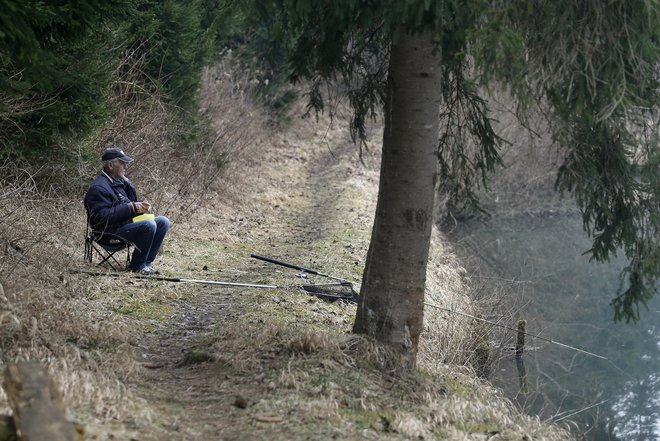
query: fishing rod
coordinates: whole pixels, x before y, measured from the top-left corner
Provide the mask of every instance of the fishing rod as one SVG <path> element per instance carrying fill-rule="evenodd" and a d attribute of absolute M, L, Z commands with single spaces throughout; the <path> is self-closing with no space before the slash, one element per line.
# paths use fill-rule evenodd
<path fill-rule="evenodd" d="M 251 254 L 250 257 L 271 263 L 301 271 L 301 273 L 307 273 L 324 277 L 336 280 L 340 282 L 345 285 L 352 285 L 352 283 L 342 278 L 334 276 L 311 269 L 307 268 L 301 266 L 267 257 L 262 256 L 254 254 Z"/>
<path fill-rule="evenodd" d="M 138 279 L 162 281 L 182 283 L 193 283 L 224 286 L 227 287 L 245 287 L 256 288 L 277 289 L 304 288 L 339 286 L 346 286 L 340 283 L 305 284 L 283 285 L 276 285 L 241 283 L 230 282 L 210 280 L 194 279 L 149 275 L 142 275 L 136 274 L 129 277 L 134 279 Z M 72 273 L 85 274 L 95 276 L 122 277 L 126 275 L 121 273 L 102 272 L 98 272 L 79 270 L 71 270 Z"/>
<path fill-rule="evenodd" d="M 242 287 L 265 288 L 276 289 L 281 287 L 276 285 L 254 284 L 239 283 L 219 281 L 195 279 L 191 279 L 176 277 L 171 277 L 151 275 L 145 275 L 136 274 L 128 276 L 129 278 L 172 282 L 191 283 L 207 284 L 231 287 Z M 96 276 L 118 277 L 127 276 L 123 273 L 101 272 L 97 272 L 81 270 L 73 270 L 70 272 Z"/>
<path fill-rule="evenodd" d="M 488 320 L 468 314 L 446 308 L 426 302 L 423 303 L 426 305 L 455 314 L 470 318 L 496 326 L 532 337 L 544 341 L 566 348 L 592 356 L 605 360 L 609 360 L 606 357 L 572 346 L 562 343 L 537 335 L 529 333 Z"/>
<path fill-rule="evenodd" d="M 607 399 L 594 404 L 566 415 L 556 419 L 551 418 L 554 423 L 558 422 L 565 419 L 570 418 L 580 413 L 593 408 L 601 405 L 611 400 Z"/>
<path fill-rule="evenodd" d="M 280 285 L 275 285 L 244 283 L 229 282 L 212 280 L 191 279 L 176 277 L 170 277 L 150 275 L 142 275 L 136 274 L 128 277 L 133 279 L 137 279 L 186 283 L 194 283 L 221 286 L 224 287 L 235 287 L 267 289 L 301 289 L 317 297 L 331 301 L 335 301 L 339 300 L 353 302 L 357 301 L 357 295 L 350 284 L 334 282 L 328 283 L 306 284 Z M 121 273 L 96 272 L 81 270 L 71 270 L 70 273 L 77 273 L 98 276 L 121 277 L 126 275 Z M 324 292 L 324 288 L 333 288 L 340 287 L 345 288 L 350 286 L 350 294 L 332 293 Z"/>
<path fill-rule="evenodd" d="M 605 360 L 609 360 L 606 357 L 572 346 L 543 337 L 529 333 L 478 317 L 468 314 L 435 305 L 430 303 L 424 302 L 424 304 L 433 307 L 480 321 L 516 332 L 522 334 L 566 348 Z M 251 254 L 251 257 L 261 260 L 308 273 L 330 278 L 340 281 L 342 285 L 346 284 L 352 287 L 352 283 L 340 278 L 323 273 L 297 265 L 267 257 Z M 354 299 L 357 300 L 357 295 Z"/>

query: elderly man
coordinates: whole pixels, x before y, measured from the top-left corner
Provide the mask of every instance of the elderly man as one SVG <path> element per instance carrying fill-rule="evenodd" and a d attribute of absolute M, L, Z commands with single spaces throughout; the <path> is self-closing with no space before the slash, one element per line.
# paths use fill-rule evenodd
<path fill-rule="evenodd" d="M 125 176 L 126 170 L 133 159 L 118 148 L 113 147 L 104 150 L 101 157 L 103 170 L 91 185 L 86 194 L 84 201 L 90 225 L 98 242 L 102 244 L 118 239 L 131 243 L 135 246 L 130 265 L 130 270 L 145 275 L 151 275 L 160 273 L 152 265 L 162 245 L 165 236 L 170 226 L 170 220 L 164 216 L 158 216 L 153 219 L 141 220 L 133 223 L 132 218 L 150 211 L 151 205 L 146 201 L 138 201 L 136 190 L 133 185 Z"/>

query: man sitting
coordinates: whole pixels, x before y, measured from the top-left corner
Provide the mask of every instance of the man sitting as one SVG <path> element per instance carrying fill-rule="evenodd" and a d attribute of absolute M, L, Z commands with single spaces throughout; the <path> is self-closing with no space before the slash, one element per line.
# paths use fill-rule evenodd
<path fill-rule="evenodd" d="M 170 220 L 164 216 L 158 216 L 153 219 L 142 220 L 137 222 L 132 222 L 133 217 L 149 212 L 152 206 L 146 201 L 138 201 L 136 190 L 133 185 L 125 176 L 126 170 L 133 159 L 125 154 L 121 149 L 114 147 L 104 150 L 101 157 L 102 165 L 102 172 L 93 182 L 87 192 L 84 201 L 90 225 L 98 242 L 102 244 L 118 239 L 132 243 L 135 247 L 131 260 L 130 267 L 131 271 L 146 275 L 159 274 L 157 270 L 153 268 L 152 264 L 161 248 L 164 238 L 170 226 Z"/>

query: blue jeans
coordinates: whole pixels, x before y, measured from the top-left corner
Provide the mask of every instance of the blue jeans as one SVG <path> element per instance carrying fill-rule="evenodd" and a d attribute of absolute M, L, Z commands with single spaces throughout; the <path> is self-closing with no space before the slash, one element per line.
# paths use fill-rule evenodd
<path fill-rule="evenodd" d="M 165 236 L 170 226 L 170 222 L 168 218 L 164 216 L 158 216 L 153 220 L 146 220 L 130 223 L 119 228 L 115 231 L 114 235 L 118 236 L 134 245 L 135 249 L 131 258 L 130 269 L 133 271 L 138 271 L 145 267 L 152 264 L 161 248 Z"/>

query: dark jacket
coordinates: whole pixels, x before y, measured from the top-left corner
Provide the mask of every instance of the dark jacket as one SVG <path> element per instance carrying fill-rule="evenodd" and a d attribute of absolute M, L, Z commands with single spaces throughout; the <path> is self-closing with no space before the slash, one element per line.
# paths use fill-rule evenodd
<path fill-rule="evenodd" d="M 95 235 L 96 239 L 102 241 L 111 239 L 113 234 L 119 227 L 129 223 L 135 214 L 133 202 L 137 201 L 136 189 L 128 179 L 118 180 L 112 180 L 102 172 L 93 182 L 86 193 L 84 201 L 89 223 Z"/>

